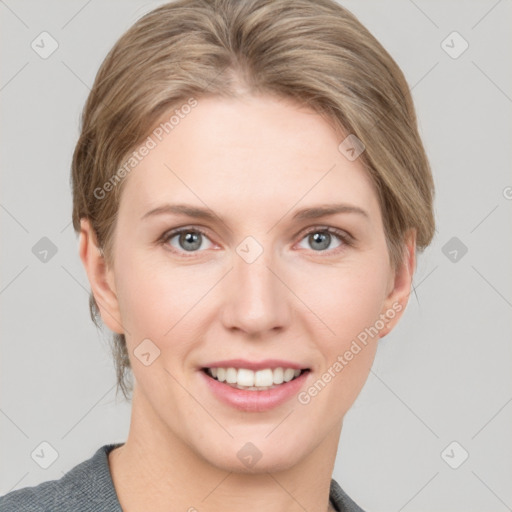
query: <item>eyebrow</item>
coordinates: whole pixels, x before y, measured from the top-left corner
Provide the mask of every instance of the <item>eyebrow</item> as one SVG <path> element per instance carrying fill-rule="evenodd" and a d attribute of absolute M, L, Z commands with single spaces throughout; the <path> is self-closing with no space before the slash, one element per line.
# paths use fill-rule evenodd
<path fill-rule="evenodd" d="M 167 204 L 157 207 L 149 211 L 142 216 L 140 220 L 159 215 L 170 215 L 174 214 L 181 215 L 185 215 L 190 217 L 212 221 L 217 219 L 224 220 L 209 209 L 186 204 Z M 358 206 L 342 203 L 335 203 L 300 209 L 291 218 L 300 220 L 309 219 L 313 219 L 321 217 L 343 213 L 354 213 L 359 214 L 368 219 L 370 215 L 364 210 Z"/>

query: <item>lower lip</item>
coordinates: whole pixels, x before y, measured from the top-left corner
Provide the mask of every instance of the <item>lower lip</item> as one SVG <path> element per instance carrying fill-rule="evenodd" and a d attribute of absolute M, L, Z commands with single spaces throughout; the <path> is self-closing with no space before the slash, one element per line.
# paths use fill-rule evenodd
<path fill-rule="evenodd" d="M 221 382 L 211 377 L 201 370 L 200 372 L 205 380 L 209 388 L 220 401 L 242 411 L 249 412 L 263 412 L 279 406 L 297 394 L 311 371 L 305 371 L 298 377 L 288 382 L 268 390 L 256 391 L 241 390 Z"/>

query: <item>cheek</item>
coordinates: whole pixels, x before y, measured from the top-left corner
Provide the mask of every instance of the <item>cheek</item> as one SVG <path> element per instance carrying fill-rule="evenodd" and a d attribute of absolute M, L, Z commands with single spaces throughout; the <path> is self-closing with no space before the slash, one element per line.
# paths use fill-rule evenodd
<path fill-rule="evenodd" d="M 318 330 L 325 327 L 326 337 L 342 340 L 351 338 L 377 319 L 382 307 L 389 275 L 384 259 L 375 257 L 349 261 L 344 265 L 303 264 L 281 271 L 290 288 L 288 300 L 290 308 L 302 310 L 304 315 L 313 314 L 319 322 Z M 123 322 L 128 331 L 149 330 L 142 335 L 160 338 L 192 311 L 200 301 L 208 302 L 207 292 L 213 288 L 225 270 L 208 265 L 187 266 L 179 267 L 157 258 L 150 258 L 146 255 L 132 255 L 127 251 L 119 251 L 116 263 L 116 281 L 118 300 Z M 185 322 L 190 324 L 190 317 Z"/>
<path fill-rule="evenodd" d="M 366 264 L 348 265 L 341 267 L 329 267 L 325 266 L 314 269 L 309 268 L 307 273 L 301 274 L 311 276 L 307 279 L 297 276 L 294 280 L 294 288 L 298 297 L 302 298 L 318 320 L 318 330 L 324 331 L 322 338 L 328 347 L 340 347 L 351 340 L 367 327 L 372 326 L 379 317 L 386 294 L 386 290 L 389 278 L 389 269 L 385 266 L 385 261 L 374 259 Z"/>
<path fill-rule="evenodd" d="M 200 326 L 197 316 L 201 299 L 215 283 L 216 279 L 211 270 L 188 267 L 178 268 L 159 258 L 151 258 L 143 254 L 136 255 L 120 257 L 116 266 L 118 275 L 116 279 L 119 305 L 124 326 L 130 332 L 126 337 L 129 344 L 133 345 L 145 338 L 152 339 L 162 350 L 180 333 L 180 342 L 173 350 L 187 349 L 187 342 L 195 338 L 194 325 Z M 184 325 L 187 330 L 187 337 L 181 336 Z"/>
<path fill-rule="evenodd" d="M 181 342 L 173 350 L 187 350 L 187 346 L 196 338 L 194 328 L 199 338 L 201 326 L 213 321 L 216 313 L 211 301 L 223 301 L 218 294 L 223 285 L 215 289 L 226 269 L 206 264 L 180 266 L 170 263 L 160 256 L 155 257 L 143 252 L 137 253 L 133 248 L 120 246 L 116 256 L 116 283 L 118 299 L 123 324 L 129 333 L 126 337 L 131 348 L 145 338 L 151 339 L 163 350 L 178 334 Z M 327 359 L 331 359 L 346 350 L 351 341 L 379 318 L 390 272 L 382 253 L 373 252 L 363 256 L 351 257 L 341 264 L 331 265 L 308 262 L 304 260 L 299 263 L 293 262 L 280 272 L 290 289 L 277 291 L 298 316 L 298 324 L 288 326 L 292 331 L 300 325 L 308 332 L 310 338 Z M 188 335 L 182 337 L 184 327 Z"/>
<path fill-rule="evenodd" d="M 302 287 L 300 293 L 307 298 L 307 304 L 316 315 L 313 320 L 310 336 L 315 342 L 316 348 L 321 354 L 321 368 L 317 369 L 316 379 L 299 399 L 300 404 L 316 403 L 315 407 L 328 411 L 337 419 L 341 418 L 352 405 L 360 392 L 368 376 L 375 357 L 379 339 L 377 326 L 383 329 L 379 322 L 389 277 L 389 270 L 386 266 L 385 258 L 381 260 L 376 258 L 371 264 L 341 268 L 325 268 L 315 274 L 308 288 Z"/>

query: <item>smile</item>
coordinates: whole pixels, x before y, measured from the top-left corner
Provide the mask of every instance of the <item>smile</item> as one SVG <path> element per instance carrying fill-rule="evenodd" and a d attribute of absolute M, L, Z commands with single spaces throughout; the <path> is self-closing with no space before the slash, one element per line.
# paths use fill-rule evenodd
<path fill-rule="evenodd" d="M 286 403 L 299 393 L 306 385 L 312 372 L 309 368 L 291 367 L 286 364 L 279 366 L 275 360 L 271 362 L 252 363 L 253 369 L 247 368 L 251 363 L 239 359 L 238 364 L 232 360 L 230 365 L 219 362 L 206 367 L 202 367 L 198 373 L 202 378 L 207 390 L 213 397 L 226 405 L 244 412 L 259 413 L 272 410 Z"/>
<path fill-rule="evenodd" d="M 246 368 L 222 367 L 216 367 L 212 368 L 205 368 L 204 370 L 209 376 L 218 381 L 240 390 L 261 391 L 272 389 L 297 378 L 306 370 L 278 367 L 273 369 L 267 368 L 255 371 Z"/>

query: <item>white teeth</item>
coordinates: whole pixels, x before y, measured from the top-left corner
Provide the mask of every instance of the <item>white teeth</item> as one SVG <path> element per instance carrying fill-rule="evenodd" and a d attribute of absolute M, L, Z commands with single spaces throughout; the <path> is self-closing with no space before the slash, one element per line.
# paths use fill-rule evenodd
<path fill-rule="evenodd" d="M 284 372 L 284 382 L 287 382 L 293 379 L 294 375 L 294 369 L 287 368 Z"/>
<path fill-rule="evenodd" d="M 288 382 L 297 377 L 301 374 L 301 370 L 297 369 L 280 367 L 273 369 L 266 369 L 255 371 L 243 368 L 238 369 L 231 367 L 226 368 L 209 368 L 208 373 L 220 382 L 224 382 L 240 389 L 257 390 L 263 390 L 272 388 L 285 382 Z"/>
<path fill-rule="evenodd" d="M 226 382 L 232 384 L 237 383 L 237 370 L 234 368 L 231 367 L 226 369 Z"/>
<path fill-rule="evenodd" d="M 216 377 L 218 381 L 223 382 L 226 380 L 226 369 L 222 368 L 217 368 L 217 377 Z"/>
<path fill-rule="evenodd" d="M 285 381 L 284 380 L 283 376 L 284 372 L 283 368 L 279 367 L 279 368 L 274 369 L 273 374 L 273 383 L 277 385 L 280 384 L 281 384 Z"/>
<path fill-rule="evenodd" d="M 236 382 L 238 385 L 250 387 L 254 386 L 254 371 L 246 369 L 239 369 L 237 375 L 237 380 Z"/>
<path fill-rule="evenodd" d="M 261 370 L 255 372 L 254 382 L 254 386 L 261 387 L 265 387 L 273 385 L 273 373 L 271 369 L 267 369 Z"/>

